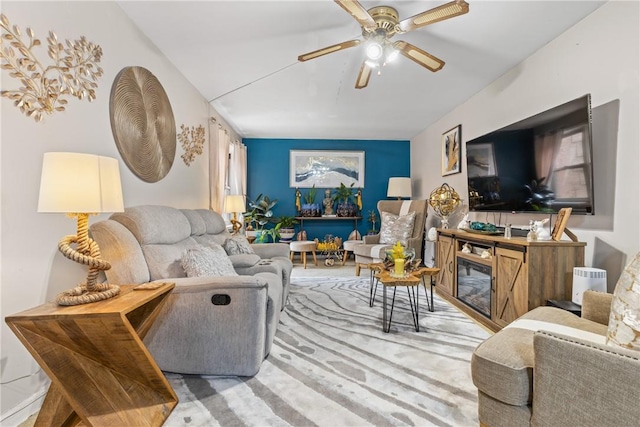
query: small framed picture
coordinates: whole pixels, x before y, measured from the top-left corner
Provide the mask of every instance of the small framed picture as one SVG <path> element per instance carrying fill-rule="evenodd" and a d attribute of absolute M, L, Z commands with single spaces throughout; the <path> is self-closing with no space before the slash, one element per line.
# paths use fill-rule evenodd
<path fill-rule="evenodd" d="M 461 124 L 442 134 L 442 176 L 458 173 L 461 171 L 460 166 L 460 160 L 461 130 Z"/>
<path fill-rule="evenodd" d="M 572 208 L 563 208 L 558 211 L 557 218 L 554 224 L 551 234 L 554 241 L 560 241 L 565 230 L 566 225 L 572 211 Z M 570 238 L 575 241 L 573 237 L 572 238 L 573 233 L 568 233 Z"/>

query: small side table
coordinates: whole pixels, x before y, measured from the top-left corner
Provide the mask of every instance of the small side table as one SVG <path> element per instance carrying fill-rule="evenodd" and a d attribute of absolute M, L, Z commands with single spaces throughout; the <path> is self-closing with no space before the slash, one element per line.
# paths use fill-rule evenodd
<path fill-rule="evenodd" d="M 392 318 L 396 292 L 398 286 L 403 286 L 407 288 L 409 303 L 416 332 L 419 332 L 419 293 L 415 288 L 423 281 L 412 274 L 402 278 L 393 277 L 388 271 L 384 270 L 374 275 L 383 285 L 383 331 L 387 334 L 390 330 L 391 322 Z M 394 291 L 391 306 L 391 311 L 387 320 L 387 287 L 394 287 Z"/>
<path fill-rule="evenodd" d="M 410 273 L 415 276 L 420 278 L 424 287 L 427 300 L 428 308 L 430 312 L 434 312 L 435 310 L 433 298 L 433 291 L 435 284 L 436 277 L 439 273 L 441 269 L 437 268 L 422 267 Z M 429 277 L 430 283 L 430 303 L 429 300 L 429 295 L 427 295 L 427 284 L 425 281 L 425 277 Z"/>
<path fill-rule="evenodd" d="M 35 425 L 60 426 L 75 425 L 81 422 L 88 426 L 161 426 L 177 404 L 178 398 L 142 341 L 174 286 L 171 282 L 138 290 L 132 285 L 121 286 L 121 293 L 113 298 L 94 303 L 64 307 L 52 302 L 6 317 L 5 321 L 51 379 L 51 383 Z"/>
<path fill-rule="evenodd" d="M 556 307 L 572 313 L 580 317 L 581 315 L 581 306 L 577 304 L 572 301 L 564 300 L 547 300 L 547 306 Z"/>

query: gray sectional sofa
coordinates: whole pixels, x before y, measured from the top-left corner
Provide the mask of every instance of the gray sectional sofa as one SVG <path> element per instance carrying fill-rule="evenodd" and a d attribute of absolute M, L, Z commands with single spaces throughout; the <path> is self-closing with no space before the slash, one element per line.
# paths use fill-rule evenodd
<path fill-rule="evenodd" d="M 90 229 L 91 236 L 99 244 L 103 258 L 112 264 L 112 268 L 105 272 L 108 282 L 115 284 L 140 284 L 154 281 L 173 282 L 177 285 L 144 340 L 162 371 L 190 374 L 232 375 L 249 376 L 257 374 L 263 360 L 269 353 L 281 313 L 287 301 L 292 264 L 288 257 L 289 251 L 287 244 L 268 244 L 252 245 L 254 252 L 229 256 L 238 276 L 187 277 L 181 263 L 182 256 L 187 250 L 206 247 L 212 242 L 222 245 L 231 237 L 221 216 L 207 209 L 181 210 L 166 206 L 147 206 L 128 207 L 124 212 L 114 214 L 107 220 L 94 223 Z"/>

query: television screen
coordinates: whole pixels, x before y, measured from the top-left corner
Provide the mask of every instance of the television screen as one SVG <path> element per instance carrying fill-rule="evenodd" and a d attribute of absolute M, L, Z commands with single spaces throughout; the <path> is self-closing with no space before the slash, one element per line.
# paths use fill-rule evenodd
<path fill-rule="evenodd" d="M 572 207 L 572 214 L 594 214 L 590 94 L 584 96 L 467 142 L 466 147 L 466 160 L 468 179 L 469 205 L 471 211 L 497 211 L 554 213 L 565 207 Z"/>

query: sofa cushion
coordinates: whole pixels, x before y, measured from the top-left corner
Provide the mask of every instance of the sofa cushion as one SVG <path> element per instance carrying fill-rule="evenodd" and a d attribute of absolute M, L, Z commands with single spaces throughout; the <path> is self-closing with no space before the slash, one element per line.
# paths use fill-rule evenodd
<path fill-rule="evenodd" d="M 486 340 L 477 347 L 472 356 L 472 379 L 477 388 L 482 392 L 496 400 L 512 405 L 520 406 L 529 404 L 532 400 L 534 355 L 533 350 L 533 336 L 536 331 L 514 327 L 506 327 Z M 554 307 L 538 307 L 519 318 L 543 321 L 581 330 L 604 336 L 607 326 L 580 318 L 569 312 Z"/>
<path fill-rule="evenodd" d="M 607 344 L 618 346 L 633 350 L 640 351 L 640 252 L 634 258 L 626 267 L 619 279 L 615 288 L 612 301 L 607 334 Z"/>
<path fill-rule="evenodd" d="M 386 257 L 386 250 L 392 248 L 392 246 L 387 244 L 361 244 L 353 246 L 353 253 L 360 256 L 373 258 L 371 259 L 376 260 L 384 260 Z"/>
<path fill-rule="evenodd" d="M 205 224 L 206 229 L 206 233 L 211 234 L 218 234 L 222 233 L 226 235 L 226 237 L 231 236 L 226 227 L 226 224 L 222 216 L 218 213 L 211 210 L 205 209 L 197 209 L 193 212 L 197 212 L 202 218 Z"/>
<path fill-rule="evenodd" d="M 261 258 L 257 255 L 252 253 L 253 254 L 242 254 L 230 255 L 228 256 L 234 268 L 242 268 L 251 267 L 261 262 Z"/>
<path fill-rule="evenodd" d="M 235 271 L 224 249 L 219 245 L 214 247 L 203 247 L 191 249 L 187 249 L 183 254 L 181 260 L 181 264 L 188 277 L 219 276 L 235 276 L 239 275 Z"/>
<path fill-rule="evenodd" d="M 148 282 L 150 279 L 149 270 L 144 256 L 138 241 L 128 229 L 118 222 L 111 220 L 105 220 L 92 224 L 90 230 L 92 238 L 97 242 L 100 248 L 102 258 L 111 263 L 112 268 L 105 271 L 107 281 L 112 284 L 138 284 Z"/>
<path fill-rule="evenodd" d="M 198 236 L 202 235 L 206 233 L 206 225 L 202 216 L 199 212 L 191 209 L 181 209 L 181 211 L 185 216 L 189 222 L 191 226 L 191 236 Z"/>
<path fill-rule="evenodd" d="M 229 238 L 224 242 L 223 247 L 228 255 L 249 254 L 254 254 L 254 251 L 252 247 L 247 238 L 241 235 L 236 235 Z"/>
<path fill-rule="evenodd" d="M 129 229 L 141 245 L 152 244 L 171 244 L 182 241 L 191 235 L 191 225 L 186 217 L 180 210 L 166 206 L 144 205 L 128 208 L 123 212 L 112 214 L 110 218 L 122 224 Z"/>
<path fill-rule="evenodd" d="M 379 244 L 390 244 L 392 245 L 399 241 L 406 246 L 408 242 L 408 239 L 412 237 L 416 213 L 414 211 L 404 215 L 397 215 L 387 212 L 381 212 L 381 223 Z"/>
<path fill-rule="evenodd" d="M 148 265 L 150 280 L 161 280 L 175 278 L 186 277 L 185 272 L 181 265 L 181 257 L 185 250 L 199 248 L 200 246 L 193 238 L 188 238 L 173 244 L 148 244 L 142 246 L 142 250 Z"/>

